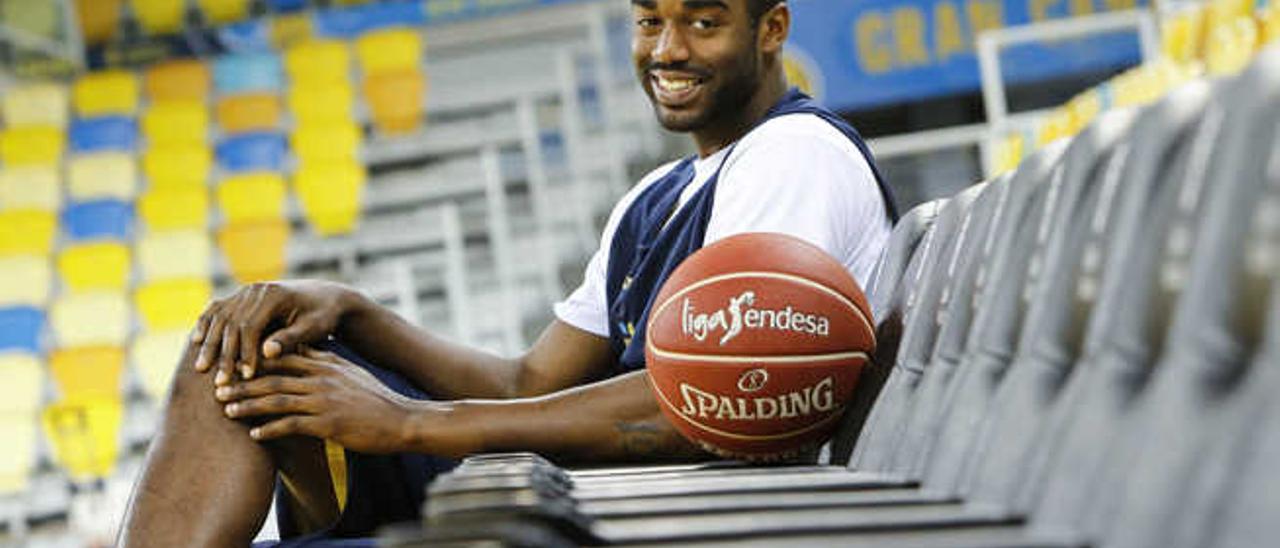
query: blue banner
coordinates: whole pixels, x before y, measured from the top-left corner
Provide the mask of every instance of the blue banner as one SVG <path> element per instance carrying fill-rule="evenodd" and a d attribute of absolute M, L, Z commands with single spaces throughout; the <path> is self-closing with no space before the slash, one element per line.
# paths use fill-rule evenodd
<path fill-rule="evenodd" d="M 853 110 L 974 91 L 979 88 L 979 70 L 974 48 L 975 36 L 983 30 L 1067 17 L 1146 6 L 1148 0 L 790 0 L 792 23 L 788 52 L 788 75 L 795 81 L 807 84 L 828 106 L 840 110 Z M 1133 65 L 1141 58 L 1136 32 L 1117 32 L 1050 44 L 1027 44 L 1002 50 L 1000 57 L 1002 72 L 1007 84 L 1027 83 Z"/>

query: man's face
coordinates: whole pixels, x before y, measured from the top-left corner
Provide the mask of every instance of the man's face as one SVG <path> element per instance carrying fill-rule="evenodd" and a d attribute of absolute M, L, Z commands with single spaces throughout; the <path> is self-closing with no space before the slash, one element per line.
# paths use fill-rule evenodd
<path fill-rule="evenodd" d="M 634 62 L 641 85 L 653 104 L 659 122 L 669 130 L 684 132 L 697 130 L 732 117 L 742 111 L 759 84 L 761 73 L 755 30 L 747 12 L 747 0 L 632 0 L 634 26 L 632 50 Z"/>

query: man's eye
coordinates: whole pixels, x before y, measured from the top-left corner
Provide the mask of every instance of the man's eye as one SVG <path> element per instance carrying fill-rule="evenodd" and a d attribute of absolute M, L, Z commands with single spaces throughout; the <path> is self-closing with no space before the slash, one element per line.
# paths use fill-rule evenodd
<path fill-rule="evenodd" d="M 692 27 L 699 30 L 705 30 L 715 28 L 717 25 L 715 20 L 709 19 L 695 19 L 692 23 Z"/>
<path fill-rule="evenodd" d="M 657 18 L 653 17 L 641 17 L 636 20 L 636 26 L 643 28 L 654 28 L 659 27 L 660 23 Z"/>

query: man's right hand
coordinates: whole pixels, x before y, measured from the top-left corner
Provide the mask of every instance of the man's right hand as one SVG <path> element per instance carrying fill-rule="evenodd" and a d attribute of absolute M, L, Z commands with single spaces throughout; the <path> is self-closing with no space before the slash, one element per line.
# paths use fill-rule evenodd
<path fill-rule="evenodd" d="M 351 310 L 358 297 L 357 293 L 343 285 L 323 281 L 301 280 L 257 283 L 242 287 L 230 296 L 213 301 L 200 317 L 191 336 L 191 344 L 200 346 L 195 365 L 197 371 L 206 372 L 216 365 L 215 385 L 227 385 L 238 370 L 243 379 L 251 378 L 258 367 L 260 357 L 276 358 L 300 345 L 321 340 L 336 330 L 344 315 Z M 266 329 L 277 329 L 268 335 Z"/>

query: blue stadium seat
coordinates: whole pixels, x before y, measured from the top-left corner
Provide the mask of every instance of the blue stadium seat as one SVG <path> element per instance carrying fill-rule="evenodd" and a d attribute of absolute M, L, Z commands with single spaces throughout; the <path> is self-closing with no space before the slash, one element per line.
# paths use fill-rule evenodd
<path fill-rule="evenodd" d="M 368 31 L 391 27 L 416 26 L 425 24 L 427 19 L 425 6 L 426 2 L 376 2 L 342 9 L 327 9 L 317 10 L 313 18 L 313 29 L 316 34 L 334 38 L 353 39 Z"/>
<path fill-rule="evenodd" d="M 271 132 L 252 132 L 228 137 L 216 146 L 216 155 L 219 165 L 229 171 L 235 172 L 258 171 L 282 171 L 288 152 L 287 141 L 282 134 Z"/>
<path fill-rule="evenodd" d="M 270 91 L 283 89 L 283 73 L 281 61 L 278 55 L 265 53 L 233 54 L 221 57 L 215 62 L 213 73 L 215 89 L 221 94 L 231 94 L 252 91 Z"/>
<path fill-rule="evenodd" d="M 68 134 L 72 151 L 80 153 L 107 150 L 131 151 L 136 149 L 137 141 L 137 126 L 133 118 L 122 116 L 100 116 L 102 117 L 80 118 L 72 121 L 68 129 Z"/>
<path fill-rule="evenodd" d="M 45 313 L 36 308 L 24 306 L 0 308 L 0 354 L 15 351 L 38 355 L 41 351 L 41 335 L 45 321 Z"/>
<path fill-rule="evenodd" d="M 265 3 L 270 10 L 278 12 L 296 11 L 305 8 L 307 4 L 307 0 L 266 0 Z"/>
<path fill-rule="evenodd" d="M 62 223 L 65 235 L 74 241 L 101 239 L 109 239 L 128 240 L 132 231 L 134 213 L 132 205 L 126 202 L 110 199 L 101 199 L 79 202 L 74 202 L 68 205 L 62 214 Z"/>

